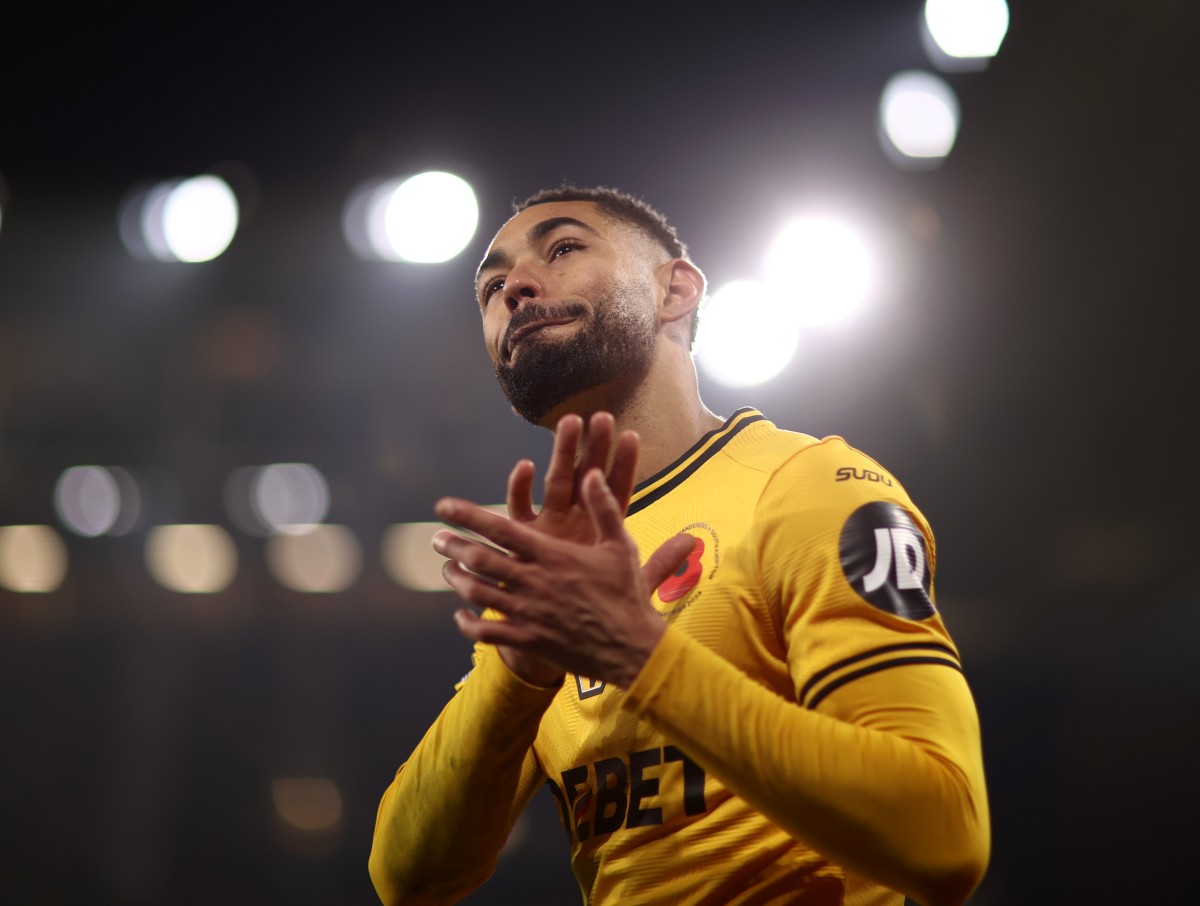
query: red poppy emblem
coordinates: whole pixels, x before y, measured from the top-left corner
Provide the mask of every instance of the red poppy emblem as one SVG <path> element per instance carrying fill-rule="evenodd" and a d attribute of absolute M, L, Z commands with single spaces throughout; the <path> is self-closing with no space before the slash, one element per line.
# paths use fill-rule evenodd
<path fill-rule="evenodd" d="M 666 579 L 658 588 L 659 597 L 666 604 L 680 599 L 696 586 L 703 570 L 702 557 L 705 549 L 704 542 L 700 538 L 693 536 L 695 543 L 693 549 L 686 559 L 677 569 L 674 574 Z"/>

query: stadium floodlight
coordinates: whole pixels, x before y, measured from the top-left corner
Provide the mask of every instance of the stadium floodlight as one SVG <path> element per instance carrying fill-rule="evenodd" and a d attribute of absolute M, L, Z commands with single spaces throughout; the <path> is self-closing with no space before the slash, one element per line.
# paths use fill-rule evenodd
<path fill-rule="evenodd" d="M 161 585 L 173 591 L 190 594 L 218 593 L 228 587 L 237 572 L 237 551 L 232 539 L 222 527 L 210 524 L 175 524 L 155 527 L 148 533 L 145 546 L 145 559 L 151 575 Z"/>
<path fill-rule="evenodd" d="M 910 70 L 897 73 L 888 81 L 881 95 L 879 110 L 879 127 L 882 146 L 896 164 L 908 168 L 932 168 L 938 166 L 951 150 L 957 137 L 960 115 L 958 101 L 951 87 L 940 77 L 928 72 Z"/>
<path fill-rule="evenodd" d="M 235 235 L 239 221 L 239 209 L 236 195 L 224 180 L 214 175 L 201 175 L 187 179 L 163 181 L 149 187 L 140 187 L 129 194 L 122 203 L 118 219 L 121 238 L 127 249 L 134 257 L 144 260 L 196 263 L 215 259 L 227 249 Z"/>
<path fill-rule="evenodd" d="M 58 533 L 48 525 L 8 525 L 0 528 L 0 586 L 19 593 L 49 593 L 59 588 L 64 580 L 68 569 L 68 556 L 66 547 Z"/>
<path fill-rule="evenodd" d="M 254 514 L 268 531 L 289 534 L 302 534 L 310 531 L 313 525 L 323 522 L 328 511 L 329 503 L 328 484 L 319 469 L 309 463 L 277 463 L 259 469 L 250 483 L 251 507 Z"/>
<path fill-rule="evenodd" d="M 54 507 L 64 525 L 76 534 L 86 537 L 95 537 L 101 535 L 125 535 L 134 528 L 140 515 L 142 495 L 137 481 L 131 473 L 121 468 L 90 465 L 70 467 L 59 476 L 54 493 Z"/>
<path fill-rule="evenodd" d="M 446 559 L 432 550 L 432 538 L 436 532 L 445 528 L 444 524 L 436 522 L 414 522 L 390 525 L 385 532 L 381 542 L 381 555 L 385 570 L 396 583 L 406 588 L 419 591 L 443 592 L 450 590 L 443 576 L 442 569 Z"/>
<path fill-rule="evenodd" d="M 743 280 L 729 283 L 714 292 L 702 309 L 696 343 L 696 359 L 704 373 L 723 386 L 742 387 L 764 383 L 782 371 L 794 355 L 798 340 L 798 325 L 793 308 L 762 283 Z"/>
<path fill-rule="evenodd" d="M 947 71 L 982 70 L 996 54 L 1006 35 L 1009 24 L 1009 9 L 1005 0 L 926 0 L 922 24 L 922 38 L 931 61 L 939 68 Z"/>
<path fill-rule="evenodd" d="M 767 284 L 773 295 L 791 306 L 796 323 L 802 327 L 814 327 L 846 321 L 866 303 L 874 283 L 874 263 L 868 244 L 861 233 L 839 218 L 823 215 L 809 215 L 789 223 L 777 236 L 768 249 L 764 266 Z"/>
<path fill-rule="evenodd" d="M 362 564 L 362 549 L 355 534 L 346 526 L 324 524 L 311 526 L 309 531 L 274 535 L 267 540 L 266 557 L 269 569 L 281 584 L 293 590 L 308 593 L 329 593 L 343 591 L 351 586 L 360 576 Z"/>
<path fill-rule="evenodd" d="M 458 255 L 473 238 L 480 218 L 475 192 L 466 181 L 453 174 L 440 171 L 429 171 L 404 179 L 394 179 L 364 184 L 352 193 L 343 211 L 343 228 L 349 245 L 361 258 L 418 263 L 442 263 Z"/>

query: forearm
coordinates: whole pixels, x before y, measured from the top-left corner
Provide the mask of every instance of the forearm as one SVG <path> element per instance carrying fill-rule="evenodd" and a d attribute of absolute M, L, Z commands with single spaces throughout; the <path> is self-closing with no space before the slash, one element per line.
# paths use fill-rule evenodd
<path fill-rule="evenodd" d="M 983 874 L 989 846 L 987 804 L 977 752 L 950 753 L 896 732 L 858 725 L 805 709 L 750 680 L 735 667 L 678 631 L 668 631 L 628 694 L 627 702 L 728 787 L 783 828 L 835 862 L 896 889 L 930 906 L 963 902 Z M 960 677 L 945 667 L 932 668 L 952 674 L 946 709 L 961 713 L 961 722 L 975 727 L 974 709 Z M 909 716 L 899 708 L 893 724 L 904 725 Z"/>
<path fill-rule="evenodd" d="M 556 690 L 534 688 L 518 681 L 501 662 L 494 650 L 487 650 L 471 675 L 440 715 L 385 792 L 378 812 L 368 869 L 376 889 L 384 903 L 453 903 L 488 878 L 513 822 L 533 790 L 531 747 L 542 716 Z"/>

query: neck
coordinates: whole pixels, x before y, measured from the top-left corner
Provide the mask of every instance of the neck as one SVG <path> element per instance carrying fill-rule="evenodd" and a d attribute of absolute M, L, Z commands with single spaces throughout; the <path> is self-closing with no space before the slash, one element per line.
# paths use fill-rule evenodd
<path fill-rule="evenodd" d="M 585 395 L 587 399 L 576 398 L 555 417 L 569 411 L 578 413 L 586 419 L 596 411 L 608 411 L 614 416 L 616 435 L 627 430 L 634 430 L 640 438 L 639 455 L 635 481 L 639 483 L 670 465 L 707 433 L 721 426 L 724 420 L 708 410 L 699 396 L 695 368 L 690 354 L 657 356 L 645 377 L 633 388 L 615 387 Z"/>

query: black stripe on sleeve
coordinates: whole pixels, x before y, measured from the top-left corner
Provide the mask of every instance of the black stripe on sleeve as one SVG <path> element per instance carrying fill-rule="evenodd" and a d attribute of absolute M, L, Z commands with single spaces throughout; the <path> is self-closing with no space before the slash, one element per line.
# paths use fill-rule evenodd
<path fill-rule="evenodd" d="M 957 665 L 958 655 L 953 649 L 944 644 L 932 642 L 900 643 L 880 647 L 846 658 L 823 669 L 814 674 L 804 685 L 799 692 L 798 699 L 802 705 L 810 690 L 829 675 L 846 667 L 864 660 L 881 655 L 899 651 L 920 650 L 928 650 L 939 651 L 955 659 Z"/>
<path fill-rule="evenodd" d="M 963 669 L 957 662 L 935 657 L 907 657 L 883 661 L 843 675 L 832 681 L 815 693 L 813 697 L 806 706 L 810 710 L 815 708 L 830 694 L 837 689 L 856 679 L 884 670 L 900 666 L 920 664 L 933 664 L 947 666 L 961 673 Z"/>

